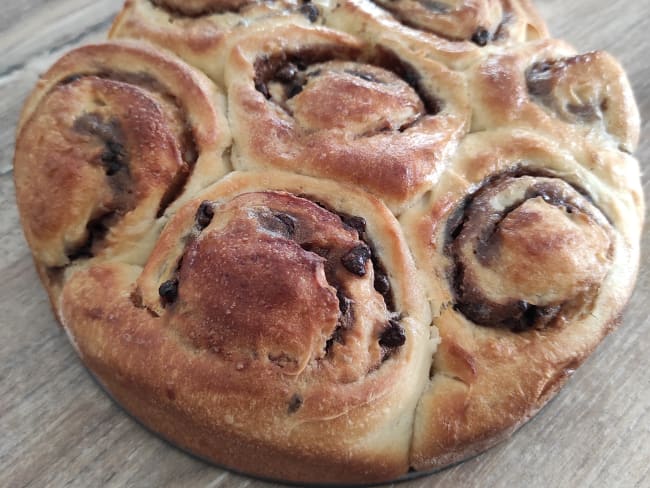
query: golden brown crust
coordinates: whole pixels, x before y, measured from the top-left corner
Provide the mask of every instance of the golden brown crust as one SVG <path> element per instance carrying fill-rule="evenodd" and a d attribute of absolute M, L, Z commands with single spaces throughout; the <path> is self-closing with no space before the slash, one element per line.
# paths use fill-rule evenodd
<path fill-rule="evenodd" d="M 229 169 L 221 155 L 229 145 L 230 133 L 224 117 L 224 97 L 208 79 L 176 59 L 153 50 L 145 45 L 124 42 L 91 45 L 80 48 L 64 56 L 44 75 L 27 101 L 19 124 L 14 167 L 17 198 L 24 230 L 42 277 L 50 277 L 55 288 L 62 268 L 79 259 L 121 256 L 126 262 L 138 262 L 151 248 L 160 224 L 156 222 L 162 214 L 223 175 Z"/>
<path fill-rule="evenodd" d="M 643 206 L 635 162 L 620 152 L 609 149 L 570 152 L 536 134 L 503 130 L 472 134 L 464 140 L 448 174 L 442 177 L 427 203 L 406 213 L 401 219 L 421 273 L 421 279 L 429 284 L 428 292 L 441 341 L 434 359 L 431 381 L 418 405 L 412 457 L 416 469 L 427 469 L 455 461 L 492 444 L 529 418 L 550 398 L 617 322 L 618 316 L 629 295 L 636 272 L 640 223 L 643 219 Z M 517 232 L 526 227 L 525 235 L 513 240 L 504 235 L 513 230 L 510 220 L 517 223 Z M 488 218 L 475 221 L 471 212 L 484 211 L 494 216 L 493 229 Z M 585 167 L 607 166 L 597 178 Z M 504 306 L 511 306 L 505 322 L 498 322 Z M 617 171 L 630 175 L 624 179 L 612 176 Z M 520 259 L 508 261 L 512 253 L 522 255 Z M 565 280 L 579 280 L 566 288 Z M 468 272 L 480 274 L 467 281 Z M 564 280 L 558 276 L 573 269 Z M 535 271 L 545 261 L 544 270 Z M 465 248 L 472 244 L 475 252 Z"/>
<path fill-rule="evenodd" d="M 492 53 L 469 71 L 469 86 L 473 110 L 472 131 L 505 126 L 531 128 L 567 142 L 586 138 L 597 145 L 608 140 L 628 153 L 634 152 L 638 143 L 640 124 L 639 114 L 629 82 L 622 68 L 612 56 L 602 51 L 597 51 L 578 55 L 568 44 L 556 40 L 543 40 L 511 50 Z"/>
<path fill-rule="evenodd" d="M 342 0 L 332 9 L 326 13 L 326 25 L 357 35 L 372 44 L 380 42 L 398 42 L 406 45 L 420 56 L 441 62 L 455 69 L 462 69 L 481 57 L 484 50 L 490 50 L 492 46 L 510 45 L 547 37 L 548 33 L 545 24 L 529 0 L 498 0 L 450 2 L 407 0 L 392 1 L 388 0 Z"/>
<path fill-rule="evenodd" d="M 380 202 L 354 189 L 286 173 L 233 173 L 179 210 L 170 220 L 144 269 L 115 262 L 92 265 L 72 273 L 63 290 L 61 308 L 62 323 L 73 338 L 82 358 L 119 401 L 135 408 L 134 415 L 163 435 L 216 462 L 261 475 L 300 481 L 311 468 L 322 482 L 378 480 L 397 477 L 407 470 L 412 417 L 435 346 L 429 326 L 429 313 L 418 286 L 414 285 L 415 269 L 394 217 Z M 350 251 L 366 246 L 379 261 L 367 256 L 361 269 L 348 261 Z M 372 283 L 383 268 L 391 284 L 391 300 L 380 294 Z M 175 280 L 175 292 L 170 295 L 163 286 Z M 365 230 L 359 235 L 359 218 L 365 219 Z"/>
<path fill-rule="evenodd" d="M 354 38 L 331 30 L 293 26 L 289 28 L 282 27 L 249 36 L 231 51 L 226 69 L 226 81 L 229 100 L 229 114 L 235 137 L 233 164 L 237 169 L 257 169 L 276 168 L 355 184 L 382 198 L 393 211 L 399 212 L 425 191 L 443 170 L 447 157 L 466 130 L 469 112 L 461 76 L 432 61 L 419 59 L 399 44 L 381 44 L 369 49 Z"/>
<path fill-rule="evenodd" d="M 297 0 L 275 0 L 271 2 L 254 0 L 207 0 L 193 3 L 177 0 L 126 0 L 125 5 L 114 21 L 108 37 L 115 39 L 126 38 L 145 40 L 173 52 L 192 65 L 202 70 L 217 83 L 223 83 L 223 66 L 227 50 L 241 35 L 245 35 L 253 29 L 264 29 L 266 25 L 289 24 L 307 24 L 318 21 L 319 10 L 322 6 L 306 9 Z"/>

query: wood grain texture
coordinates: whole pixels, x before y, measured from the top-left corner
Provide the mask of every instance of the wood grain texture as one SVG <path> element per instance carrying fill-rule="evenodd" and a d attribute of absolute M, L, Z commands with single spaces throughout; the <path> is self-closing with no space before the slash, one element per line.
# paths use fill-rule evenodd
<path fill-rule="evenodd" d="M 274 485 L 232 474 L 201 462 L 166 444 L 134 422 L 101 391 L 78 361 L 62 330 L 56 324 L 35 273 L 20 229 L 14 199 L 11 166 L 15 125 L 23 100 L 40 74 L 63 52 L 76 45 L 102 38 L 121 2 L 117 0 L 29 0 L 5 4 L 0 15 L 0 114 L 0 386 L 0 486 L 191 486 L 268 488 Z M 650 351 L 650 225 L 643 232 L 642 264 L 637 287 L 625 314 L 623 326 L 609 337 L 575 375 L 558 397 L 508 441 L 467 462 L 428 477 L 398 485 L 403 488 L 460 486 L 527 487 L 646 487 L 650 486 Z M 641 161 L 646 199 L 650 192 L 650 64 L 647 60 L 650 49 L 650 2 L 626 0 L 538 0 L 538 4 L 554 35 L 567 39 L 582 51 L 600 48 L 609 50 L 624 63 L 633 84 L 643 119 L 641 143 L 636 155 Z"/>

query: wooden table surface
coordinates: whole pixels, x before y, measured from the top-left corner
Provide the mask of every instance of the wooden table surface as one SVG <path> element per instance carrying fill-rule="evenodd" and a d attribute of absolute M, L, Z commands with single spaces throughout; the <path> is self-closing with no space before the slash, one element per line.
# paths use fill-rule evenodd
<path fill-rule="evenodd" d="M 14 129 L 22 102 L 40 74 L 61 54 L 74 46 L 103 38 L 122 0 L 27 0 L 6 2 L 0 14 L 0 316 L 0 486 L 152 486 L 269 487 L 274 485 L 232 474 L 198 461 L 157 438 L 134 422 L 99 389 L 78 360 L 64 333 L 56 324 L 34 270 L 18 221 L 12 178 Z M 643 232 L 642 261 L 637 287 L 625 314 L 623 327 L 609 337 L 575 375 L 558 397 L 508 441 L 467 462 L 425 478 L 401 484 L 400 488 L 461 486 L 510 487 L 650 487 L 650 225 Z M 641 160 L 645 195 L 650 195 L 650 4 L 648 0 L 540 0 L 536 1 L 555 36 L 566 38 L 581 50 L 606 49 L 618 57 L 629 73 L 644 121 L 637 157 Z"/>

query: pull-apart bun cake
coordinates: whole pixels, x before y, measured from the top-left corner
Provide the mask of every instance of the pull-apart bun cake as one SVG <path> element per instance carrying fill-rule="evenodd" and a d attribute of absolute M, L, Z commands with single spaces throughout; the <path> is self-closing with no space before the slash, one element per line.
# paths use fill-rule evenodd
<path fill-rule="evenodd" d="M 105 43 L 84 46 L 65 55 L 44 74 L 27 101 L 17 131 L 14 173 L 20 217 L 40 276 L 57 317 L 85 365 L 118 403 L 150 429 L 185 449 L 219 465 L 256 476 L 299 483 L 376 484 L 458 462 L 502 440 L 539 410 L 618 323 L 635 281 L 644 211 L 638 163 L 632 156 L 639 138 L 639 115 L 623 68 L 606 52 L 578 53 L 566 43 L 552 39 L 530 1 L 304 0 L 127 0 Z"/>

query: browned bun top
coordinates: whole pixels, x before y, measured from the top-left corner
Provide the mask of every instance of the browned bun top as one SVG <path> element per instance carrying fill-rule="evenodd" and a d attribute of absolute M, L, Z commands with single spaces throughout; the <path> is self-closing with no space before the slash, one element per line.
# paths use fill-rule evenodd
<path fill-rule="evenodd" d="M 205 201 L 198 209 L 196 235 L 186 246 L 173 275 L 160 284 L 161 297 L 155 297 L 152 306 L 159 310 L 158 301 L 169 310 L 171 326 L 200 349 L 207 349 L 231 361 L 240 361 L 245 364 L 257 357 L 273 362 L 289 374 L 300 374 L 311 361 L 324 360 L 326 355 L 337 364 L 336 373 L 354 381 L 378 365 L 393 349 L 382 351 L 381 336 L 391 328 L 399 329 L 399 321 L 392 317 L 381 294 L 375 289 L 371 247 L 361 240 L 357 230 L 344 223 L 339 216 L 309 200 L 284 193 L 264 192 L 243 194 L 222 205 Z M 356 345 L 368 351 L 368 357 L 359 357 L 354 350 Z M 348 329 L 359 336 L 347 339 Z M 146 270 L 141 280 L 149 279 Z M 346 353 L 337 352 L 346 345 Z M 354 217 L 361 224 L 364 220 Z"/>
<path fill-rule="evenodd" d="M 303 2 L 296 0 L 199 0 L 195 1 L 173 0 L 127 0 L 122 10 L 113 23 L 108 37 L 115 39 L 128 38 L 145 40 L 173 52 L 192 65 L 200 69 L 217 83 L 223 83 L 223 66 L 229 47 L 237 43 L 238 38 L 255 29 L 264 29 L 267 25 L 321 23 L 321 8 L 310 2 Z"/>
<path fill-rule="evenodd" d="M 548 37 L 547 28 L 529 0 L 488 0 L 480 1 L 384 0 L 341 0 L 326 12 L 326 25 L 352 33 L 373 44 L 385 39 L 406 43 L 429 58 L 435 59 L 449 66 L 462 69 L 483 56 L 482 48 L 494 46 L 506 46 L 521 42 Z"/>
<path fill-rule="evenodd" d="M 572 187 L 560 179 L 525 175 L 519 176 L 506 174 L 484 184 L 469 200 L 463 208 L 461 220 L 449 230 L 448 249 L 454 261 L 453 281 L 457 309 L 474 322 L 482 325 L 507 327 L 516 330 L 547 327 L 557 319 L 566 320 L 567 309 L 586 306 L 598 290 L 611 264 L 612 239 L 610 225 L 598 210 Z"/>
<path fill-rule="evenodd" d="M 401 45 L 381 45 L 368 49 L 354 38 L 327 29 L 295 27 L 279 28 L 248 37 L 231 52 L 226 70 L 230 114 L 234 132 L 233 164 L 238 169 L 261 168 L 278 168 L 355 184 L 382 198 L 394 211 L 400 211 L 425 190 L 427 186 L 444 168 L 446 156 L 466 130 L 469 113 L 461 77 L 435 62 L 415 57 Z"/>
<path fill-rule="evenodd" d="M 643 218 L 642 196 L 634 160 L 615 149 L 566 146 L 535 133 L 517 130 L 496 130 L 469 135 L 463 140 L 447 174 L 443 175 L 425 203 L 406 212 L 401 218 L 434 310 L 434 322 L 442 337 L 431 369 L 431 380 L 418 405 L 412 461 L 418 469 L 443 465 L 484 448 L 511 432 L 545 403 L 617 323 L 622 304 L 627 300 L 634 278 L 638 251 L 639 225 Z"/>
<path fill-rule="evenodd" d="M 97 371 L 121 371 L 124 376 L 101 375 L 122 402 L 146 404 L 134 413 L 149 422 L 151 408 L 189 409 L 182 417 L 192 425 L 190 432 L 177 433 L 173 415 L 153 427 L 183 445 L 255 473 L 300 480 L 309 467 L 325 481 L 386 479 L 406 472 L 414 406 L 423 387 L 435 345 L 435 332 L 429 328 L 429 313 L 419 287 L 413 281 L 416 271 L 395 219 L 381 203 L 353 188 L 286 173 L 233 173 L 180 209 L 170 220 L 143 269 L 114 262 L 92 265 L 70 272 L 61 303 L 63 321 L 85 360 Z M 262 446 L 271 453 L 260 460 L 242 461 L 252 445 Z M 237 461 L 222 452 L 224 443 L 233 443 Z M 174 394 L 146 394 L 161 383 Z M 285 460 L 268 467 L 277 454 Z M 107 290 L 108 300 L 98 290 Z"/>
<path fill-rule="evenodd" d="M 254 3 L 254 0 L 149 0 L 153 5 L 179 15 L 199 17 L 216 13 L 221 13 L 231 11 L 236 11 L 247 4 Z"/>
<path fill-rule="evenodd" d="M 522 126 L 549 133 L 552 137 L 568 141 L 586 138 L 596 144 L 611 143 L 627 152 L 633 152 L 638 144 L 640 125 L 639 114 L 631 88 L 622 68 L 613 57 L 601 50 L 579 55 L 568 44 L 555 40 L 545 40 L 525 45 L 515 50 L 491 54 L 474 66 L 470 72 L 470 94 L 474 108 L 472 126 L 473 131 L 503 126 Z"/>
<path fill-rule="evenodd" d="M 206 78 L 192 71 L 175 59 L 144 46 L 128 43 L 107 43 L 83 47 L 66 55 L 45 74 L 25 107 L 18 133 L 15 161 L 15 176 L 18 200 L 26 235 L 38 262 L 46 267 L 62 267 L 79 258 L 134 253 L 141 239 L 150 232 L 156 219 L 187 190 L 194 191 L 223 175 L 227 169 L 220 156 L 229 142 L 229 131 L 223 116 L 223 98 Z"/>

